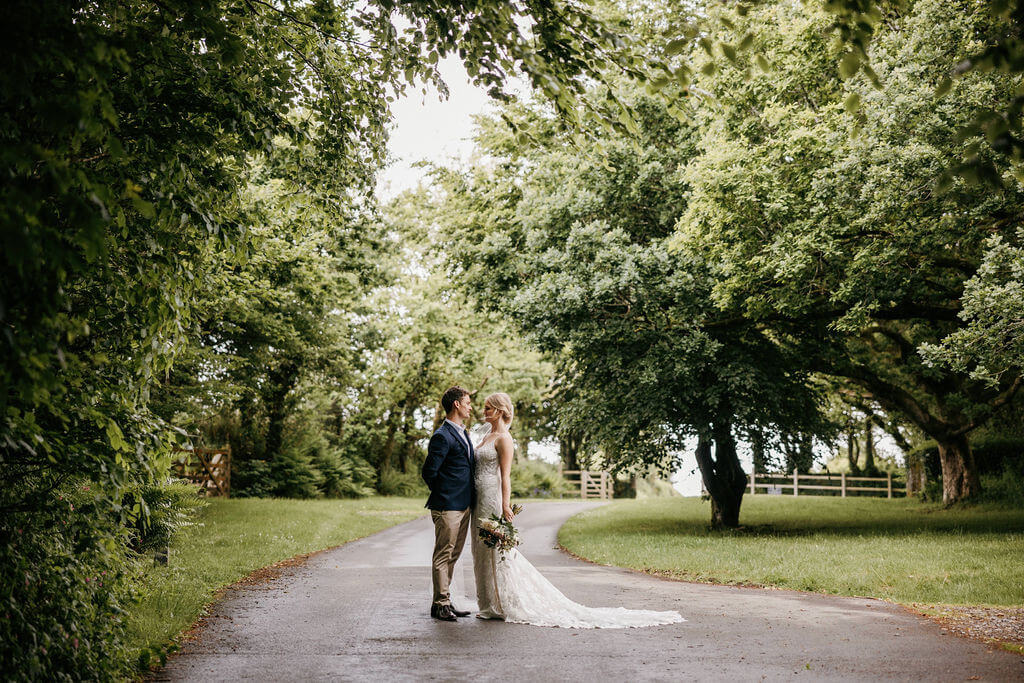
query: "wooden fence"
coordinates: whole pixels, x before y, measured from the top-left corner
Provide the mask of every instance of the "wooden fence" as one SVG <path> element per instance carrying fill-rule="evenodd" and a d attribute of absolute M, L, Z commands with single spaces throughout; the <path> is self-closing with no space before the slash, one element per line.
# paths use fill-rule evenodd
<path fill-rule="evenodd" d="M 199 485 L 201 492 L 208 496 L 218 496 L 229 497 L 230 487 L 230 465 L 231 455 L 230 446 L 222 449 L 197 448 L 191 449 L 177 449 L 183 456 L 173 464 L 178 475 Z"/>
<path fill-rule="evenodd" d="M 813 492 L 830 491 L 838 491 L 841 497 L 847 497 L 848 493 L 873 495 L 883 493 L 890 499 L 897 493 L 907 495 L 905 486 L 894 486 L 894 481 L 891 473 L 887 473 L 885 477 L 865 477 L 849 476 L 844 473 L 819 475 L 803 474 L 795 470 L 792 474 L 786 473 L 750 473 L 749 494 L 759 494 L 758 489 L 764 489 L 760 494 L 769 493 L 781 494 L 788 490 L 792 490 L 792 495 L 797 496 L 803 491 L 811 495 L 820 495 Z"/>
<path fill-rule="evenodd" d="M 569 485 L 574 490 L 578 488 L 581 498 L 613 499 L 613 477 L 605 471 L 562 470 L 559 465 L 559 471 Z"/>

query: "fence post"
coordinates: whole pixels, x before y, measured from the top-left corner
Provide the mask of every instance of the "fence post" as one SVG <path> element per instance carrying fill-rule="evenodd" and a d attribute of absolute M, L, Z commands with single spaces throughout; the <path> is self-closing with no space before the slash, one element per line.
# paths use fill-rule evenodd
<path fill-rule="evenodd" d="M 841 497 L 846 498 L 846 473 L 842 471 L 841 476 Z"/>
<path fill-rule="evenodd" d="M 892 488 L 892 475 L 891 471 L 887 473 L 887 497 L 891 499 L 893 491 Z"/>
<path fill-rule="evenodd" d="M 587 486 L 589 482 L 589 471 L 583 470 L 580 475 L 580 480 L 581 484 L 580 489 L 582 499 L 587 499 Z"/>
<path fill-rule="evenodd" d="M 756 472 L 752 469 L 750 476 L 750 494 L 753 495 L 756 493 Z"/>
<path fill-rule="evenodd" d="M 798 469 L 794 468 L 793 474 L 794 494 L 792 495 L 797 496 L 798 494 Z"/>

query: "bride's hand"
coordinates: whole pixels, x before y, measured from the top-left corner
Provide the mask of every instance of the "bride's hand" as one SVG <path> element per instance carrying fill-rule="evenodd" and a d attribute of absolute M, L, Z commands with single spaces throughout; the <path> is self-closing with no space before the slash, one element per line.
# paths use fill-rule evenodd
<path fill-rule="evenodd" d="M 511 522 L 514 520 L 515 515 L 510 506 L 508 505 L 503 505 L 503 516 L 506 521 Z"/>

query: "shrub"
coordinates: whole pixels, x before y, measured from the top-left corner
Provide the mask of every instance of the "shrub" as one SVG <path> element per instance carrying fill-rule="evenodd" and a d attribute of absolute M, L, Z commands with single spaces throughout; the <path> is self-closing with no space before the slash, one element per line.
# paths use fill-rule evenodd
<path fill-rule="evenodd" d="M 345 457 L 339 449 L 325 449 L 313 456 L 313 463 L 322 474 L 322 480 L 319 486 L 324 496 L 335 498 L 348 498 L 365 497 L 374 494 L 373 484 L 376 474 L 374 468 L 363 460 Z"/>
<path fill-rule="evenodd" d="M 415 497 L 426 497 L 430 492 L 418 472 L 404 473 L 393 470 L 386 470 L 381 472 L 377 488 L 378 492 L 383 495 L 392 496 Z"/>
<path fill-rule="evenodd" d="M 320 497 L 319 485 L 323 480 L 323 474 L 316 468 L 310 455 L 289 449 L 276 456 L 271 463 L 270 476 L 272 483 L 272 495 L 280 497 L 305 499 Z"/>
<path fill-rule="evenodd" d="M 1024 500 L 1024 496 L 1015 493 L 1021 488 L 1020 480 L 1024 475 L 1024 439 L 1015 437 L 994 437 L 976 440 L 970 444 L 982 483 L 982 500 Z M 921 495 L 922 499 L 928 501 L 942 501 L 941 468 L 937 444 L 933 441 L 926 441 L 907 453 L 908 467 L 915 461 L 922 464 L 926 472 L 927 480 Z"/>
<path fill-rule="evenodd" d="M 132 513 L 134 518 L 129 527 L 131 534 L 130 546 L 134 551 L 142 553 L 166 547 L 174 534 L 179 530 L 192 525 L 195 512 L 208 504 L 207 500 L 199 496 L 199 490 L 197 486 L 188 481 L 171 478 L 163 484 L 149 484 L 125 496 L 122 502 L 124 508 Z"/>
<path fill-rule="evenodd" d="M 274 486 L 274 482 L 271 477 L 271 464 L 265 460 L 257 459 L 250 460 L 233 459 L 231 465 L 231 497 L 271 497 Z"/>
<path fill-rule="evenodd" d="M 539 460 L 521 458 L 512 464 L 511 473 L 511 492 L 513 497 L 559 497 L 566 493 L 568 489 L 563 477 L 559 473 L 556 467 Z"/>
<path fill-rule="evenodd" d="M 982 475 L 981 480 L 982 490 L 981 499 L 988 502 L 1005 503 L 1017 507 L 1024 507 L 1024 473 L 1009 467 L 1001 475 Z M 941 490 L 939 495 L 941 499 Z"/>
<path fill-rule="evenodd" d="M 128 655 L 123 639 L 125 605 L 132 599 L 132 585 L 140 564 L 134 552 L 124 552 L 131 534 L 101 497 L 95 497 L 95 485 L 80 484 L 55 491 L 51 503 L 27 512 L 6 513 L 0 520 L 0 657 L 0 668 L 6 680 L 108 680 L 121 677 L 128 667 Z"/>
<path fill-rule="evenodd" d="M 232 462 L 232 495 L 243 497 L 264 497 L 273 496 L 293 498 L 341 497 L 363 497 L 373 494 L 376 475 L 374 468 L 362 458 L 347 452 L 333 443 L 315 421 L 307 416 L 289 423 L 281 450 L 269 460 L 255 459 L 248 460 L 238 459 Z"/>

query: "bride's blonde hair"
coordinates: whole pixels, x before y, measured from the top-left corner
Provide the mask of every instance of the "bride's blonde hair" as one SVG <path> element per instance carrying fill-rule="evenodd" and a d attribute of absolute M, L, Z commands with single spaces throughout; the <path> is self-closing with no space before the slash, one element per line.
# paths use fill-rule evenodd
<path fill-rule="evenodd" d="M 484 407 L 491 407 L 500 412 L 506 425 L 512 422 L 514 411 L 513 404 L 509 395 L 505 393 L 500 392 L 488 395 L 484 402 Z"/>

